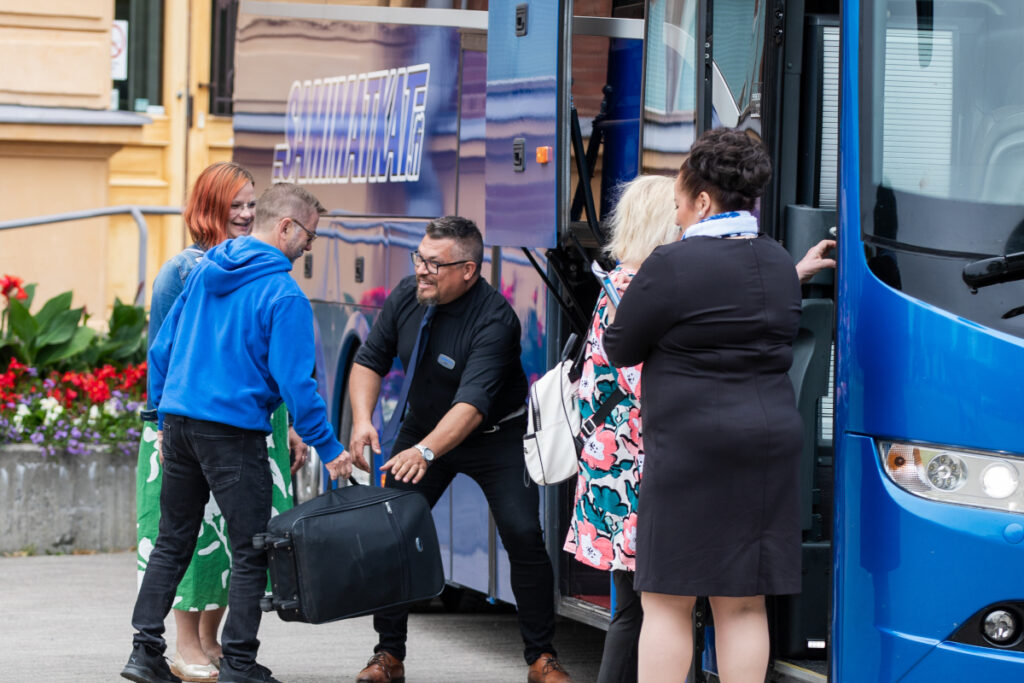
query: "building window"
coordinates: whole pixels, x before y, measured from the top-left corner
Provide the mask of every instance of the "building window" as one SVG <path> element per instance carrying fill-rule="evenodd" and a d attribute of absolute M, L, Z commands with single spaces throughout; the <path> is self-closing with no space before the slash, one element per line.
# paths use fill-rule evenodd
<path fill-rule="evenodd" d="M 162 55 L 163 33 L 163 0 L 115 0 L 115 19 L 127 21 L 127 78 L 113 81 L 113 87 L 117 92 L 117 109 L 145 112 L 162 105 Z"/>
<path fill-rule="evenodd" d="M 231 116 L 233 112 L 233 91 L 235 35 L 237 27 L 238 0 L 212 0 L 211 68 L 209 88 L 210 100 L 210 113 L 214 115 Z"/>

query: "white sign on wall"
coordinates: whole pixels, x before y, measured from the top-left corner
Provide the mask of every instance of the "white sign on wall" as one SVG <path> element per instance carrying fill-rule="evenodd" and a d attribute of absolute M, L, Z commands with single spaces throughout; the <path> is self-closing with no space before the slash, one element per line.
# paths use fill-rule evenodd
<path fill-rule="evenodd" d="M 111 76 L 114 81 L 122 81 L 127 79 L 128 60 L 127 56 L 128 38 L 128 21 L 124 20 L 114 20 L 111 32 Z"/>

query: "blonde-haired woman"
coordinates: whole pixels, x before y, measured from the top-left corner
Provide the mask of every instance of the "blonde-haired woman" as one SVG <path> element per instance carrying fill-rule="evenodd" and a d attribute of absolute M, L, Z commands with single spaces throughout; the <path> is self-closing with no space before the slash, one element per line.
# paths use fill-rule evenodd
<path fill-rule="evenodd" d="M 583 564 L 611 572 L 616 592 L 616 608 L 606 636 L 598 683 L 626 683 L 636 680 L 638 642 L 642 618 L 639 596 L 633 590 L 637 505 L 643 458 L 640 416 L 640 365 L 614 369 L 605 356 L 602 339 L 615 310 L 602 290 L 589 329 L 579 393 L 583 419 L 591 418 L 614 395 L 622 398 L 586 442 L 580 460 L 573 515 L 564 548 Z M 672 178 L 651 175 L 638 177 L 626 184 L 610 220 L 611 238 L 604 251 L 619 264 L 609 275 L 621 296 L 647 256 L 659 246 L 679 240 L 681 232 L 675 221 Z"/>

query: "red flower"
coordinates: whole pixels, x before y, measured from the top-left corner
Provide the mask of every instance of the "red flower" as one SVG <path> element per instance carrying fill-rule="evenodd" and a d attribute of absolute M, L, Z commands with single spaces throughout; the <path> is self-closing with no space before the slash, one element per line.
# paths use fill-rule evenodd
<path fill-rule="evenodd" d="M 71 371 L 67 371 L 60 377 L 60 381 L 70 384 L 79 388 L 83 388 L 85 379 L 82 374 Z"/>
<path fill-rule="evenodd" d="M 0 276 L 0 292 L 8 301 L 12 290 L 17 300 L 25 300 L 28 296 L 22 286 L 23 280 L 17 277 L 9 275 Z"/>
<path fill-rule="evenodd" d="M 95 371 L 95 378 L 103 380 L 115 377 L 117 374 L 117 370 L 111 364 L 107 364 Z"/>
<path fill-rule="evenodd" d="M 123 391 L 127 391 L 131 389 L 146 377 L 145 362 L 137 366 L 128 366 L 122 371 L 121 375 L 122 379 L 118 388 Z"/>

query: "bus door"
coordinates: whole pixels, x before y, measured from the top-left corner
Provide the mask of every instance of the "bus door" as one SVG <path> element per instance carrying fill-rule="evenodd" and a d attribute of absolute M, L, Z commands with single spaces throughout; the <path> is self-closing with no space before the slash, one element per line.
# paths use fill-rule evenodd
<path fill-rule="evenodd" d="M 531 229 L 543 228 L 534 234 L 519 228 L 519 246 L 525 238 L 546 250 L 531 249 L 549 286 L 546 325 L 545 369 L 557 360 L 570 333 L 582 335 L 591 316 L 598 288 L 589 268 L 590 260 L 602 258 L 603 232 L 600 221 L 615 204 L 618 184 L 636 177 L 639 167 L 639 116 L 642 67 L 642 5 L 634 0 L 615 0 L 602 6 L 588 4 L 585 10 L 598 16 L 573 14 L 574 4 L 566 1 L 562 8 L 566 29 L 561 50 L 548 52 L 557 68 L 554 88 L 544 86 L 538 91 L 518 89 L 517 108 L 529 113 L 523 131 L 536 130 L 540 124 L 538 113 L 529 100 L 538 93 L 550 99 L 542 110 L 552 115 L 556 159 L 542 164 L 543 147 L 526 134 L 526 169 L 509 174 L 501 163 L 493 176 L 498 182 L 527 182 L 531 168 L 542 177 L 541 206 L 529 210 L 544 213 L 543 223 L 530 222 Z M 612 601 L 609 572 L 582 565 L 563 549 L 574 504 L 575 478 L 562 484 L 543 488 L 542 508 L 546 541 L 556 574 L 558 614 L 602 628 L 607 627 Z M 493 230 L 496 207 L 508 205 L 500 186 L 492 187 L 491 164 L 488 168 L 488 228 Z M 492 113 L 500 117 L 502 109 L 488 105 L 488 133 L 490 137 Z M 495 6 L 491 3 L 492 31 L 487 40 L 493 45 Z M 521 224 L 521 217 L 507 215 L 508 225 Z M 508 141 L 493 140 L 502 152 Z M 544 4 L 546 13 L 554 11 L 550 3 Z M 503 90 L 511 84 L 502 81 Z"/>
<path fill-rule="evenodd" d="M 563 151 L 567 75 L 565 56 L 571 38 L 566 34 L 572 1 L 530 0 L 491 0 L 488 11 L 485 118 L 486 126 L 485 161 L 485 244 L 492 247 L 492 283 L 504 290 L 517 285 L 516 275 L 508 270 L 515 262 L 540 264 L 544 257 L 535 250 L 555 247 L 562 214 L 568 158 Z M 487 551 L 479 559 L 489 562 L 490 596 L 513 603 L 507 554 L 496 534 L 493 520 L 487 519 Z M 543 367 L 527 369 L 528 376 L 545 370 L 549 361 L 546 340 L 551 339 L 550 315 L 537 319 L 535 307 L 532 318 L 534 328 L 543 331 Z M 535 292 L 546 299 L 543 310 L 550 311 L 551 299 L 542 291 Z M 541 490 L 541 510 L 550 491 Z"/>
<path fill-rule="evenodd" d="M 721 126 L 740 129 L 764 141 L 773 159 L 774 176 L 757 209 L 761 230 L 779 240 L 797 261 L 836 225 L 836 153 L 838 142 L 838 22 L 835 17 L 804 14 L 804 3 L 770 3 L 741 0 L 653 0 L 648 3 L 644 84 L 643 171 L 675 175 L 696 136 L 706 129 Z M 803 287 L 803 314 L 790 372 L 804 424 L 804 447 L 801 457 L 801 480 L 804 582 L 803 594 L 769 600 L 775 677 L 785 680 L 824 680 L 830 565 L 831 444 L 830 366 L 833 332 L 833 272 L 821 272 Z M 695 616 L 696 648 L 706 647 L 701 667 L 696 662 L 691 677 L 696 681 L 715 671 L 713 627 L 705 630 L 707 607 L 700 604 Z M 817 9 L 838 11 L 837 3 L 818 3 Z"/>

